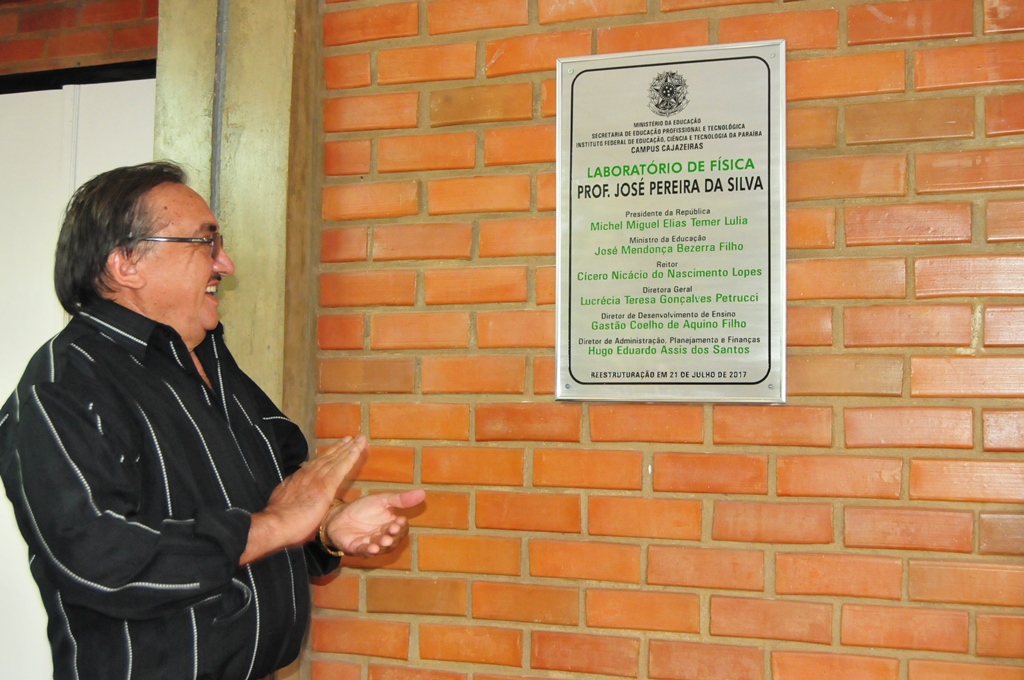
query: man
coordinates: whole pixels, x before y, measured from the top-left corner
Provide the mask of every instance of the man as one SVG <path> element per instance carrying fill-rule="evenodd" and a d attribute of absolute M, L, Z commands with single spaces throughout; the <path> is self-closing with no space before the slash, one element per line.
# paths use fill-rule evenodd
<path fill-rule="evenodd" d="M 407 531 L 407 522 L 394 511 L 421 503 L 425 495 L 419 490 L 363 497 L 346 506 L 335 501 L 339 488 L 366 448 L 364 437 L 344 438 L 310 463 L 301 432 L 238 367 L 225 346 L 216 297 L 221 279 L 235 270 L 206 201 L 185 185 L 185 175 L 175 164 L 153 163 L 109 171 L 82 185 L 69 202 L 57 246 L 55 276 L 58 298 L 73 318 L 66 328 L 35 354 L 15 392 L 0 411 L 0 473 L 29 550 L 30 565 L 48 615 L 55 678 L 260 678 L 291 662 L 299 652 L 309 613 L 307 574 L 324 574 L 336 568 L 341 554 L 369 556 L 392 548 Z"/>

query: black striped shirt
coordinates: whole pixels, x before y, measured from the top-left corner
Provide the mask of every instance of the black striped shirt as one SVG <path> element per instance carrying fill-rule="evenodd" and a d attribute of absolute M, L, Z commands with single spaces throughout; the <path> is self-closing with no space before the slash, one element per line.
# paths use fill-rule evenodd
<path fill-rule="evenodd" d="M 290 662 L 299 652 L 309 612 L 307 573 L 322 574 L 336 567 L 338 562 L 314 547 L 280 552 L 239 569 L 238 562 L 247 541 L 251 513 L 263 509 L 273 488 L 307 458 L 307 444 L 301 432 L 239 368 L 225 346 L 221 327 L 210 333 L 195 352 L 214 388 L 205 386 L 180 336 L 172 329 L 106 300 L 83 310 L 32 358 L 15 392 L 0 411 L 0 473 L 28 548 L 28 557 L 48 615 L 55 679 L 122 678 L 259 678 Z"/>

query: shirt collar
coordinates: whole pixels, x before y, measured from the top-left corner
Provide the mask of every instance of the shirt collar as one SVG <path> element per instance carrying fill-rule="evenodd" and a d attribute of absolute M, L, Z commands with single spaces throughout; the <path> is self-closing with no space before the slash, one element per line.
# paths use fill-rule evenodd
<path fill-rule="evenodd" d="M 85 305 L 74 317 L 93 326 L 138 359 L 142 360 L 148 348 L 152 345 L 170 354 L 175 354 L 174 348 L 187 350 L 177 331 L 171 327 L 153 320 L 130 309 L 107 299 L 103 299 Z M 211 335 L 223 335 L 223 326 L 219 323 L 217 328 L 207 334 L 200 346 L 209 343 Z"/>

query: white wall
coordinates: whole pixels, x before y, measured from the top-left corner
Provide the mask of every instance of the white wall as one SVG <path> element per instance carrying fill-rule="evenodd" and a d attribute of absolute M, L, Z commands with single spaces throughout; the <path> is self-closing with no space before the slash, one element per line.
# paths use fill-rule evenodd
<path fill-rule="evenodd" d="M 0 401 L 6 401 L 31 354 L 65 324 L 65 316 L 53 292 L 53 256 L 63 208 L 75 187 L 103 170 L 153 159 L 154 80 L 66 87 L 63 91 L 48 91 L 0 96 L 0 289 L 9 292 L 0 298 Z M 52 676 L 49 648 L 45 635 L 45 615 L 27 566 L 27 551 L 16 526 L 10 505 L 5 495 L 0 503 L 0 677 L 35 679 Z"/>

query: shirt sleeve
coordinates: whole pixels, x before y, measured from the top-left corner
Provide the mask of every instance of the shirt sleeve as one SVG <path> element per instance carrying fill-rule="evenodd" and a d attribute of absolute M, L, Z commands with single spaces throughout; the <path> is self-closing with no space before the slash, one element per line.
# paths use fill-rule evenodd
<path fill-rule="evenodd" d="M 144 520 L 140 515 L 142 490 L 139 467 L 131 452 L 117 450 L 102 432 L 89 403 L 58 384 L 49 383 L 21 387 L 18 418 L 0 429 L 3 478 L 22 531 L 32 551 L 42 558 L 48 575 L 56 584 L 66 603 L 83 606 L 116 618 L 135 619 L 155 617 L 195 603 L 229 586 L 248 538 L 250 516 L 245 510 L 202 508 L 189 520 Z"/>

